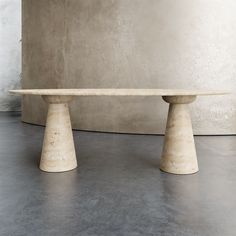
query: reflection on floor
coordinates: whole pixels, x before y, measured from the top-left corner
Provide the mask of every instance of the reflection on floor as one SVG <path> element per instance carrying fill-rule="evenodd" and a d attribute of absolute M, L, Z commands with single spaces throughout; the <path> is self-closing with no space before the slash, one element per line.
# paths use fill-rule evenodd
<path fill-rule="evenodd" d="M 235 235 L 236 221 L 236 136 L 196 136 L 196 142 L 200 172 L 194 175 L 182 176 L 168 174 L 161 172 L 158 168 L 163 140 L 163 136 L 145 135 L 133 135 L 81 132 L 74 132 L 79 168 L 70 172 L 55 174 L 42 172 L 38 168 L 44 128 L 21 123 L 19 113 L 0 113 L 0 228 L 0 235 L 39 235 L 120 236 L 147 236 L 152 235 L 177 236 L 189 236 L 193 235 L 206 236 L 222 236 Z"/>

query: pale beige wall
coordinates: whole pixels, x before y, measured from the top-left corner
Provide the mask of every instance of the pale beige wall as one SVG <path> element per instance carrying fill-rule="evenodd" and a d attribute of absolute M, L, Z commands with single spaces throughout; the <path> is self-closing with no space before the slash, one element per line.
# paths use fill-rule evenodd
<path fill-rule="evenodd" d="M 107 0 L 23 0 L 23 88 L 30 88 L 170 88 L 225 89 L 236 91 L 236 1 L 231 0 Z M 81 98 L 71 104 L 73 128 L 92 130 L 148 133 L 163 133 L 165 125 L 167 112 L 167 105 L 161 99 L 155 98 Z M 222 97 L 206 97 L 200 98 L 191 106 L 195 134 L 229 134 L 236 133 L 236 95 Z M 40 98 L 24 97 L 23 102 L 23 121 L 41 124 L 45 123 L 45 104 Z"/>

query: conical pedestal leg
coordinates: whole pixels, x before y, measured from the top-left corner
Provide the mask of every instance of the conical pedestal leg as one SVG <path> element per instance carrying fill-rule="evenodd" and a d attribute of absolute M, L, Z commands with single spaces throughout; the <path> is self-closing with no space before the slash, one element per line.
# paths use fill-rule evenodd
<path fill-rule="evenodd" d="M 72 130 L 68 105 L 68 102 L 73 98 L 69 96 L 43 96 L 43 99 L 49 104 L 47 118 L 45 133 L 44 137 L 43 146 L 40 164 L 40 169 L 47 172 L 62 172 L 71 170 L 77 167 L 77 163 Z"/>
<path fill-rule="evenodd" d="M 164 144 L 160 166 L 160 169 L 166 172 L 176 174 L 190 174 L 194 173 L 198 171 L 198 165 L 193 135 L 191 119 L 187 104 L 193 102 L 196 98 L 196 96 L 168 96 L 163 98 L 166 102 L 170 103 L 169 108 Z"/>

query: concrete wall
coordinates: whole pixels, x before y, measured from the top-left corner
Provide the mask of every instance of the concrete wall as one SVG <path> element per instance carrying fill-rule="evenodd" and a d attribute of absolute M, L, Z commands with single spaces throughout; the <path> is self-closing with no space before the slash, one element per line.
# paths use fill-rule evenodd
<path fill-rule="evenodd" d="M 20 87 L 21 67 L 21 0 L 0 0 L 0 111 L 12 111 L 20 109 L 20 98 L 18 97 L 11 96 L 8 94 L 8 90 Z"/>
<path fill-rule="evenodd" d="M 30 88 L 178 88 L 201 89 L 229 89 L 236 92 L 236 0 L 183 0 L 179 1 L 167 0 L 54 0 L 23 0 L 23 88 Z M 125 132 L 152 133 L 163 133 L 165 126 L 167 111 L 167 105 L 159 98 L 83 98 L 71 103 L 72 122 L 74 128 L 90 130 Z M 195 134 L 229 134 L 236 133 L 236 95 L 223 97 L 208 97 L 200 98 L 191 106 Z M 46 115 L 46 106 L 40 98 L 25 97 L 23 104 L 23 120 L 31 123 L 44 124 Z"/>

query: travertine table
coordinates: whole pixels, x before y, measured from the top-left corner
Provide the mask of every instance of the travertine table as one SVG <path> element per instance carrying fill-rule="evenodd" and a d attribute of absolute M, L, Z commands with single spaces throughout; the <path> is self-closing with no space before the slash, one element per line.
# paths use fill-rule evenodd
<path fill-rule="evenodd" d="M 49 105 L 46 126 L 40 165 L 40 169 L 49 172 L 60 172 L 72 170 L 77 167 L 77 163 L 72 132 L 70 117 L 69 113 L 68 104 L 75 96 L 160 96 L 169 104 L 169 109 L 163 150 L 160 165 L 160 169 L 166 172 L 177 174 L 190 174 L 198 171 L 198 165 L 194 141 L 191 120 L 188 108 L 188 104 L 193 102 L 197 96 L 204 95 L 222 95 L 228 92 L 224 91 L 178 90 L 160 89 L 31 89 L 27 90 L 10 90 L 11 93 L 25 95 L 40 95 Z"/>

